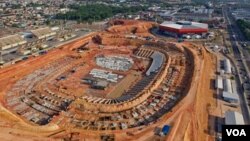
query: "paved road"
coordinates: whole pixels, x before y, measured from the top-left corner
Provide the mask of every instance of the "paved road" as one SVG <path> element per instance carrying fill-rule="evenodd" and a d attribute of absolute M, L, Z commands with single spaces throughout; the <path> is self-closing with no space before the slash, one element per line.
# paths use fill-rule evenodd
<path fill-rule="evenodd" d="M 240 42 L 242 42 L 246 41 L 245 37 L 242 34 L 232 16 L 229 8 L 223 7 L 223 13 L 228 25 L 228 30 L 233 50 L 234 57 L 231 57 L 231 60 L 236 69 L 237 75 L 236 81 L 238 85 L 239 86 L 240 86 L 238 90 L 240 98 L 240 102 L 243 115 L 246 123 L 249 124 L 250 122 L 250 115 L 249 108 L 247 104 L 246 94 L 242 88 L 242 84 L 245 82 L 245 78 L 248 77 L 248 79 L 250 74 L 246 63 L 246 58 L 245 56 L 246 54 L 248 58 L 248 52 L 241 47 Z M 242 53 L 243 51 L 244 53 L 244 54 Z"/>

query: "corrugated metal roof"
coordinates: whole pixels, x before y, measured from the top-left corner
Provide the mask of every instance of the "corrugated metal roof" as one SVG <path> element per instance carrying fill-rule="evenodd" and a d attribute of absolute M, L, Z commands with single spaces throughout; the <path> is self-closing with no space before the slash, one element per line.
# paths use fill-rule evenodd
<path fill-rule="evenodd" d="M 234 111 L 227 111 L 225 114 L 225 124 L 228 125 L 243 125 L 244 124 L 244 120 L 242 114 L 239 113 Z"/>
<path fill-rule="evenodd" d="M 216 88 L 221 89 L 223 89 L 223 82 L 222 78 L 218 76 L 215 82 Z"/>
<path fill-rule="evenodd" d="M 161 24 L 159 25 L 172 28 L 179 29 L 196 29 L 200 28 L 204 29 L 208 29 L 208 24 L 200 23 L 196 22 L 182 21 L 175 22 L 169 21 L 165 21 Z"/>
<path fill-rule="evenodd" d="M 225 59 L 224 61 L 225 71 L 227 73 L 231 73 L 231 64 L 229 59 Z"/>
<path fill-rule="evenodd" d="M 50 27 L 46 27 L 44 28 L 40 28 L 35 30 L 31 30 L 31 31 L 36 37 L 40 39 L 52 36 L 56 34 L 56 33 L 49 28 Z"/>
<path fill-rule="evenodd" d="M 0 39 L 0 49 L 3 50 L 18 46 L 19 45 L 25 44 L 27 41 L 23 39 L 20 35 L 16 34 L 15 35 L 11 35 L 1 38 Z"/>
<path fill-rule="evenodd" d="M 225 93 L 226 92 L 233 93 L 232 90 L 231 80 L 229 79 L 224 79 L 223 84 Z"/>
<path fill-rule="evenodd" d="M 172 28 L 181 29 L 182 27 L 182 25 L 177 24 L 174 22 L 169 21 L 165 21 L 161 24 L 159 25 L 164 26 Z"/>
<path fill-rule="evenodd" d="M 236 84 L 235 80 L 233 80 L 231 81 L 232 85 L 232 89 L 234 94 L 235 94 L 239 93 L 237 91 Z"/>
<path fill-rule="evenodd" d="M 236 94 L 223 91 L 223 98 L 232 100 L 236 101 L 239 101 L 239 96 Z"/>

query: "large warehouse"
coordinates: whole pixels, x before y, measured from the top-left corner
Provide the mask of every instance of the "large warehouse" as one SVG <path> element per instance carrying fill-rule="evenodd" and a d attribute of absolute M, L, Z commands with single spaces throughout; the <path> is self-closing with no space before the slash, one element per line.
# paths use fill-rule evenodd
<path fill-rule="evenodd" d="M 166 21 L 159 25 L 160 32 L 161 31 L 167 34 L 169 34 L 174 36 L 178 36 L 186 34 L 198 34 L 207 33 L 208 31 L 208 24 L 200 23 L 197 22 L 183 21 L 174 22 L 170 21 Z"/>
<path fill-rule="evenodd" d="M 26 40 L 19 35 L 17 34 L 13 35 L 11 35 L 4 37 L 0 38 L 0 50 L 2 55 L 4 55 L 14 51 L 17 51 L 19 47 L 24 45 L 28 42 Z"/>
<path fill-rule="evenodd" d="M 48 27 L 43 27 L 45 28 L 34 29 L 36 30 L 31 30 L 31 34 L 32 32 L 36 38 L 37 37 L 39 39 L 47 39 L 45 40 L 52 39 L 56 34 L 56 32 L 52 30 L 52 29 Z"/>
<path fill-rule="evenodd" d="M 225 124 L 228 125 L 244 125 L 244 121 L 243 116 L 242 114 L 234 111 L 227 111 L 225 114 Z"/>

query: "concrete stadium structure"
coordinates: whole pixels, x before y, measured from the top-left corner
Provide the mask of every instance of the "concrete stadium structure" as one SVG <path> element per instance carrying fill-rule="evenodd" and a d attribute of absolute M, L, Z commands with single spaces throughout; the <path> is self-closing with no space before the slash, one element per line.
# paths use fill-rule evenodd
<path fill-rule="evenodd" d="M 112 34 L 117 32 L 116 28 L 112 31 L 104 31 L 90 34 L 75 41 L 49 51 L 45 54 L 23 60 L 9 67 L 4 68 L 0 70 L 6 74 L 0 73 L 2 81 L 0 83 L 2 96 L 1 103 L 12 117 L 19 119 L 20 125 L 25 126 L 25 130 L 35 129 L 36 133 L 42 129 L 47 136 L 53 136 L 54 139 L 70 134 L 78 134 L 81 139 L 93 140 L 104 136 L 113 136 L 117 141 L 124 137 L 129 140 L 135 137 L 131 136 L 136 130 L 136 134 L 149 129 L 151 135 L 151 129 L 165 122 L 176 114 L 180 115 L 178 108 L 182 109 L 181 113 L 185 113 L 194 102 L 195 94 L 199 83 L 201 79 L 201 68 L 204 61 L 203 57 L 206 52 L 201 48 L 191 45 L 183 43 L 161 42 L 157 40 L 147 40 L 148 30 L 144 25 L 139 33 L 145 30 L 146 35 L 140 36 L 135 34 L 135 39 L 130 39 L 126 38 L 124 32 L 127 32 L 129 27 L 117 29 L 125 29 L 125 31 L 118 34 Z M 98 56 L 116 56 L 118 55 L 133 59 L 127 63 L 129 59 L 120 58 L 118 62 L 114 58 L 95 61 Z M 101 42 L 95 42 L 95 38 L 98 34 L 101 38 Z M 143 24 L 139 21 L 138 29 Z M 133 24 L 129 29 L 135 29 Z M 82 48 L 81 52 L 77 51 Z"/>

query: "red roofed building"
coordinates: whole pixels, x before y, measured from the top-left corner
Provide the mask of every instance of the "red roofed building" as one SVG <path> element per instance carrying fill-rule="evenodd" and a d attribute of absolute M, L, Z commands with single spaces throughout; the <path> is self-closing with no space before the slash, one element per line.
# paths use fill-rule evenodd
<path fill-rule="evenodd" d="M 159 27 L 160 31 L 170 34 L 176 35 L 177 37 L 177 35 L 190 34 L 198 34 L 207 33 L 208 31 L 208 25 L 203 23 L 193 22 L 186 21 L 170 22 L 166 22 L 168 21 L 161 23 Z"/>

